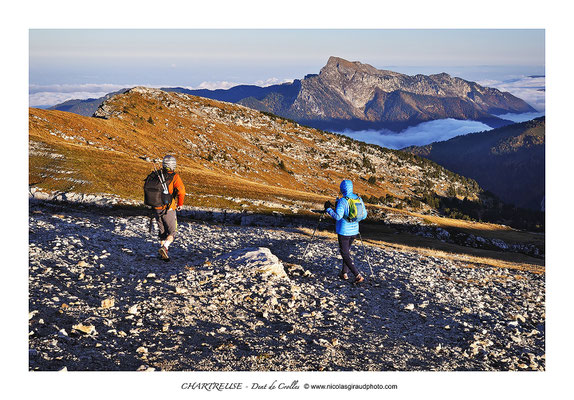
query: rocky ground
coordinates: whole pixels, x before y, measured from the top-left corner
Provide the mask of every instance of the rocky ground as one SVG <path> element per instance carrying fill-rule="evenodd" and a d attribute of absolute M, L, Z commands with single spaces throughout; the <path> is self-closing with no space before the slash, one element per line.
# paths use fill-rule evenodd
<path fill-rule="evenodd" d="M 38 370 L 326 370 L 545 370 L 545 276 L 521 271 L 479 267 L 413 253 L 366 246 L 373 275 L 358 241 L 354 245 L 354 259 L 368 279 L 358 287 L 337 277 L 341 262 L 336 241 L 320 237 L 313 241 L 304 260 L 303 255 L 311 236 L 299 228 L 261 227 L 216 224 L 181 218 L 178 236 L 170 252 L 172 262 L 158 260 L 156 240 L 149 234 L 147 217 L 121 214 L 103 209 L 80 209 L 34 201 L 30 203 L 29 327 L 29 370 Z"/>

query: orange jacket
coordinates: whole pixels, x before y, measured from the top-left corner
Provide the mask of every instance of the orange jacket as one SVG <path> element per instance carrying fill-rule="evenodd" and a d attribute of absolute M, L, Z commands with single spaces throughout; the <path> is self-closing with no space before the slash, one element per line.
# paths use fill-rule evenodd
<path fill-rule="evenodd" d="M 182 206 L 184 202 L 185 194 L 185 187 L 181 178 L 178 173 L 172 172 L 168 172 L 168 174 L 175 174 L 168 187 L 169 194 L 173 194 L 176 190 L 176 196 L 169 205 L 169 209 L 175 210 L 177 206 Z M 164 209 L 165 206 L 161 207 L 154 207 L 157 209 Z"/>

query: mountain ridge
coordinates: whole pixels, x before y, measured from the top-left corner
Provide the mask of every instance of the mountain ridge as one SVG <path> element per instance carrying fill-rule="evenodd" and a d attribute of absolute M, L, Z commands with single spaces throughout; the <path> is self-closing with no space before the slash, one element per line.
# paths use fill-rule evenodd
<path fill-rule="evenodd" d="M 493 127 L 508 125 L 512 122 L 499 118 L 497 114 L 531 112 L 535 110 L 525 102 L 509 93 L 486 87 L 443 73 L 428 75 L 419 74 L 412 76 L 386 70 L 379 70 L 372 66 L 355 61 L 351 62 L 338 57 L 331 57 L 318 74 L 309 74 L 290 83 L 261 87 L 253 85 L 241 85 L 228 89 L 188 89 L 180 87 L 161 88 L 165 91 L 182 93 L 236 103 L 293 120 L 305 125 L 319 129 L 339 131 L 345 130 L 388 129 L 399 132 L 407 127 L 431 120 L 448 118 L 477 120 Z M 95 112 L 104 99 L 95 100 L 81 103 L 86 107 L 85 116 L 91 110 Z M 52 109 L 62 109 L 62 105 L 56 105 Z"/>

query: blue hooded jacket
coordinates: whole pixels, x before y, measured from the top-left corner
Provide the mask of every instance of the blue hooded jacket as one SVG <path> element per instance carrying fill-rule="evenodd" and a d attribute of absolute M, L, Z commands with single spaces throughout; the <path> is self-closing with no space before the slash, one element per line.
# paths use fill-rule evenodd
<path fill-rule="evenodd" d="M 347 236 L 357 235 L 359 232 L 359 221 L 349 222 L 344 217 L 349 215 L 349 207 L 348 202 L 345 197 L 356 199 L 360 197 L 353 193 L 353 183 L 349 180 L 343 180 L 340 185 L 340 190 L 343 196 L 342 198 L 338 199 L 334 210 L 330 207 L 326 211 L 330 216 L 336 220 L 336 233 L 340 235 Z M 366 218 L 367 212 L 365 207 L 364 219 Z"/>

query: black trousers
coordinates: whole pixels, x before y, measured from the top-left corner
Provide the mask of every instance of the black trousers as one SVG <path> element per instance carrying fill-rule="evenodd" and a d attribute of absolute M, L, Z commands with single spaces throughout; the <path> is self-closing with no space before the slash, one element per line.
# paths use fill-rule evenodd
<path fill-rule="evenodd" d="M 360 273 L 355 266 L 352 259 L 350 255 L 350 248 L 353 242 L 358 235 L 346 236 L 342 235 L 338 235 L 338 240 L 340 252 L 343 259 L 343 267 L 342 272 L 348 274 L 350 270 L 356 277 Z"/>

